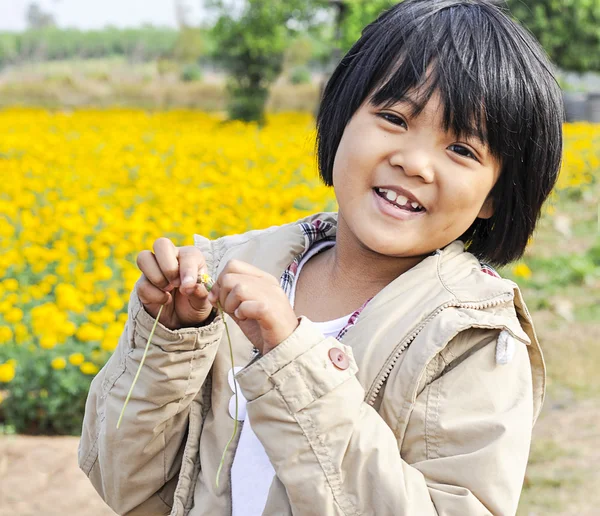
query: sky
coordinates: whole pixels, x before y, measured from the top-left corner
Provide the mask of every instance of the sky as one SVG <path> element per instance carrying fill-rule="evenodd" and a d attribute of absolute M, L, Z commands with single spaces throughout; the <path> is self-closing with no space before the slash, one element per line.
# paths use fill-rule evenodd
<path fill-rule="evenodd" d="M 59 27 L 70 27 L 82 29 L 96 29 L 111 25 L 119 27 L 134 27 L 149 23 L 160 26 L 176 27 L 175 0 L 36 0 L 45 12 L 49 12 L 53 14 Z M 32 0 L 0 0 L 0 31 L 19 31 L 26 28 L 25 12 Z M 201 0 L 187 0 L 190 14 L 190 23 L 200 23 L 202 19 Z"/>

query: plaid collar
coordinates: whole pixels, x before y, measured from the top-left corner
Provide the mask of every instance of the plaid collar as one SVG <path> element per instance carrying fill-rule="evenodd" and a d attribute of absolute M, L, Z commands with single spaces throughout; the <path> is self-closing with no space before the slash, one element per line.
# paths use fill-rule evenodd
<path fill-rule="evenodd" d="M 299 265 L 306 254 L 315 243 L 323 241 L 336 241 L 336 225 L 318 219 L 311 222 L 304 222 L 299 224 L 303 232 L 305 240 L 304 251 L 295 257 L 293 261 L 283 273 L 280 280 L 280 284 L 287 296 L 290 297 L 297 273 Z M 335 338 L 339 341 L 356 322 L 360 314 L 373 298 L 369 298 L 366 302 L 351 315 L 347 323 Z M 500 275 L 488 264 L 480 263 L 482 272 L 500 279 Z"/>
<path fill-rule="evenodd" d="M 311 247 L 318 242 L 329 241 L 335 242 L 336 236 L 336 225 L 318 219 L 311 222 L 304 222 L 299 224 L 303 232 L 305 240 L 304 251 L 295 257 L 293 261 L 283 273 L 280 282 L 281 287 L 289 298 L 290 298 L 294 283 L 297 275 L 298 267 L 304 257 Z M 349 328 L 355 324 L 359 315 L 372 298 L 370 298 L 357 310 L 351 315 L 347 323 L 337 336 L 336 339 L 340 340 L 347 332 Z"/>

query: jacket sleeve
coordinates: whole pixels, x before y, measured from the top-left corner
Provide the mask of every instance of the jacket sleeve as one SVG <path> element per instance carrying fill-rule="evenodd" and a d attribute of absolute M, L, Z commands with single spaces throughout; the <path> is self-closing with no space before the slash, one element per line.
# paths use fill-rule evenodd
<path fill-rule="evenodd" d="M 92 382 L 87 400 L 79 450 L 79 464 L 105 502 L 117 513 L 130 515 L 169 514 L 181 464 L 188 424 L 190 407 L 195 397 L 202 400 L 201 391 L 214 360 L 223 327 L 220 315 L 208 326 L 197 328 L 188 328 L 172 331 L 158 324 L 139 377 L 118 430 L 117 421 L 140 362 L 150 333 L 155 320 L 144 310 L 135 287 L 131 295 L 127 322 L 115 352 Z"/>
<path fill-rule="evenodd" d="M 531 370 L 525 345 L 519 346 L 509 366 L 498 366 L 495 362 L 496 332 L 484 331 L 470 354 L 454 367 L 427 385 L 417 397 L 402 443 L 378 413 L 364 401 L 365 392 L 356 376 L 357 368 L 351 349 L 333 338 L 325 338 L 308 319 L 302 317 L 299 327 L 285 342 L 238 373 L 236 377 L 248 402 L 248 417 L 287 492 L 293 513 L 300 515 L 457 515 L 508 515 L 516 512 L 525 472 L 531 438 L 533 415 Z M 348 369 L 334 367 L 328 352 L 334 347 L 342 350 L 350 360 Z M 398 399 L 399 407 L 411 401 Z M 400 394 L 385 391 L 385 397 Z"/>

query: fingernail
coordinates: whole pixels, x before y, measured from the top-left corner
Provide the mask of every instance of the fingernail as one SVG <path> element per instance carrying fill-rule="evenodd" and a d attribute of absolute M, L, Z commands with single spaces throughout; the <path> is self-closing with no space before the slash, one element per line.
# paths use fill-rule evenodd
<path fill-rule="evenodd" d="M 194 278 L 191 276 L 187 276 L 183 279 L 182 286 L 185 287 L 189 287 L 193 286 L 196 282 Z"/>

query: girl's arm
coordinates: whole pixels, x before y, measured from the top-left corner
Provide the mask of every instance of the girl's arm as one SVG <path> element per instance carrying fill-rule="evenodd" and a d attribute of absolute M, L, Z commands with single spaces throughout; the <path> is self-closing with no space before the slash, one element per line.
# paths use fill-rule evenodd
<path fill-rule="evenodd" d="M 518 346 L 509 365 L 500 366 L 495 364 L 495 343 L 499 332 L 491 331 L 470 332 L 474 351 L 455 367 L 432 382 L 418 396 L 402 441 L 402 450 L 393 431 L 373 408 L 364 402 L 365 391 L 356 377 L 357 367 L 350 348 L 331 338 L 325 338 L 305 317 L 287 340 L 239 373 L 236 377 L 248 402 L 248 414 L 255 432 L 261 441 L 289 498 L 293 513 L 300 515 L 438 515 L 508 515 L 516 512 L 526 467 L 532 430 L 533 412 L 531 370 L 526 345 Z M 340 368 L 334 366 L 329 356 L 331 348 L 341 348 L 348 360 L 338 357 Z M 397 406 L 411 404 L 398 395 Z M 389 384 L 384 396 L 395 396 Z"/>
<path fill-rule="evenodd" d="M 118 430 L 115 426 L 142 357 L 154 320 L 144 309 L 134 288 L 130 299 L 128 321 L 113 355 L 92 382 L 87 400 L 79 452 L 79 464 L 103 499 L 117 514 L 169 514 L 182 457 L 190 410 L 196 410 L 200 413 L 202 401 L 202 389 L 215 357 L 223 329 L 222 321 L 220 316 L 207 326 L 199 328 L 188 328 L 172 331 L 161 325 L 157 325 L 144 365 Z"/>

